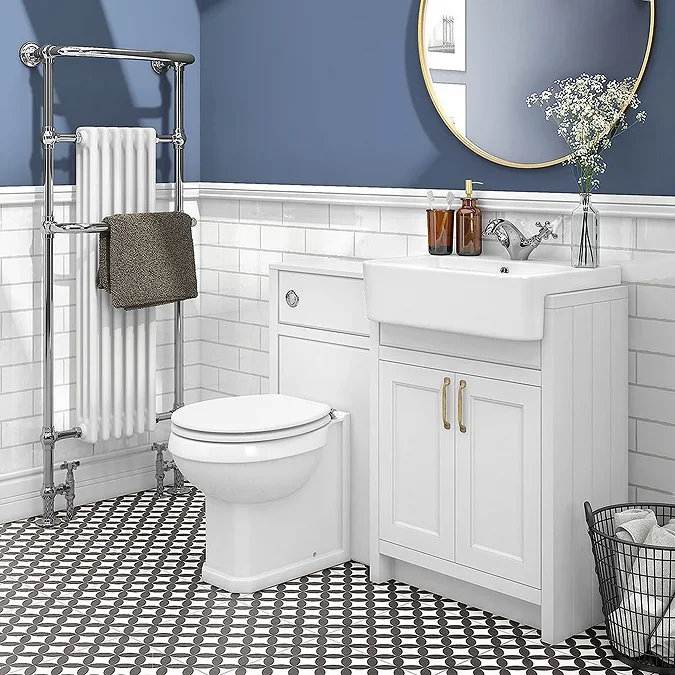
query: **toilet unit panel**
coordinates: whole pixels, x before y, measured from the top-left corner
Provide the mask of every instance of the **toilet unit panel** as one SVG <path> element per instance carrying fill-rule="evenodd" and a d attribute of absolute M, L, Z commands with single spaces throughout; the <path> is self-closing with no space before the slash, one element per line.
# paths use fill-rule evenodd
<path fill-rule="evenodd" d="M 352 559 L 364 563 L 369 561 L 369 536 L 368 525 L 369 503 L 369 338 L 364 335 L 369 330 L 365 315 L 363 279 L 360 265 L 333 262 L 325 264 L 305 263 L 295 265 L 275 264 L 270 267 L 270 298 L 277 298 L 270 303 L 270 391 L 322 402 L 351 414 L 351 543 Z M 285 297 L 289 290 L 297 291 L 299 303 L 293 308 L 287 304 Z"/>

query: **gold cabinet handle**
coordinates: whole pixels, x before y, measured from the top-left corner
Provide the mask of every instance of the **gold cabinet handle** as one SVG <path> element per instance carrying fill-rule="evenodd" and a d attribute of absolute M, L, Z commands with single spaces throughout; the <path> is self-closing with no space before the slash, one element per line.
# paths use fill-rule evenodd
<path fill-rule="evenodd" d="M 451 425 L 447 418 L 447 390 L 452 381 L 449 377 L 444 378 L 442 393 L 442 414 L 443 424 L 445 429 L 450 429 Z"/>
<path fill-rule="evenodd" d="M 461 433 L 466 433 L 467 429 L 463 422 L 463 390 L 466 388 L 467 384 L 465 380 L 461 380 L 459 385 L 458 398 L 458 420 L 459 428 Z"/>

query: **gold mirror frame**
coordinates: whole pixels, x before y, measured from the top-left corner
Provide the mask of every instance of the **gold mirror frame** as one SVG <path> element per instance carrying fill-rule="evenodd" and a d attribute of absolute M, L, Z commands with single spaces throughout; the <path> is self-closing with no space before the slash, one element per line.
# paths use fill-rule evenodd
<path fill-rule="evenodd" d="M 433 90 L 433 85 L 426 59 L 424 37 L 424 22 L 425 12 L 428 0 L 421 0 L 418 18 L 418 48 L 420 65 L 427 90 L 438 114 L 450 130 L 464 145 L 483 158 L 500 165 L 520 169 L 534 169 L 550 167 L 564 162 L 570 156 L 566 156 L 548 162 L 531 164 L 511 162 L 492 155 L 473 143 L 456 129 L 443 110 Z M 642 82 L 651 54 L 655 30 L 656 0 L 647 0 L 651 5 L 649 34 L 645 54 L 640 71 L 632 94 L 636 94 Z"/>

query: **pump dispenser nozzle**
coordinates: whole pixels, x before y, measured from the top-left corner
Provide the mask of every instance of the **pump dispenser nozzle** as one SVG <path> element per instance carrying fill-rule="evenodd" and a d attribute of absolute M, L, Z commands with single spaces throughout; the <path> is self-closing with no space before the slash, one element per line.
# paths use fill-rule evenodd
<path fill-rule="evenodd" d="M 478 181 L 474 181 L 468 178 L 465 182 L 466 199 L 471 199 L 473 192 L 473 185 L 483 185 L 484 183 Z"/>

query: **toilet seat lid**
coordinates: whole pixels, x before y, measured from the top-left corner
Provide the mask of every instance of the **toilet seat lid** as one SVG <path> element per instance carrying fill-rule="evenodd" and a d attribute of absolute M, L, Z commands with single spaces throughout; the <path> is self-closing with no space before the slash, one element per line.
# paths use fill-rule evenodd
<path fill-rule="evenodd" d="M 216 399 L 186 405 L 174 412 L 171 418 L 172 425 L 186 430 L 221 435 L 241 435 L 280 431 L 310 425 L 325 418 L 330 414 L 331 408 L 326 404 L 278 394 L 240 396 Z"/>

